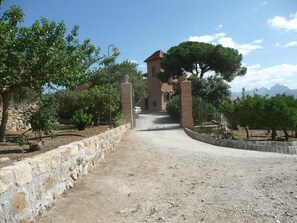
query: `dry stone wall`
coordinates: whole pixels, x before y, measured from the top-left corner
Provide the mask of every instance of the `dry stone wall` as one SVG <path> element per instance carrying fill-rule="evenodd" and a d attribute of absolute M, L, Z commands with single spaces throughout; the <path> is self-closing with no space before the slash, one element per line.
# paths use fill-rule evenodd
<path fill-rule="evenodd" d="M 214 145 L 225 147 L 240 149 L 251 150 L 268 152 L 272 152 L 290 154 L 297 154 L 297 142 L 288 142 L 266 141 L 246 141 L 242 140 L 222 139 L 216 139 L 212 137 L 205 135 L 200 134 L 191 130 L 187 128 L 185 128 L 185 130 L 186 134 L 190 136 L 192 138 L 200 141 Z"/>
<path fill-rule="evenodd" d="M 25 159 L 12 165 L 0 169 L 0 222 L 32 222 L 36 216 L 46 210 L 46 208 L 51 206 L 57 197 L 61 195 L 66 190 L 72 188 L 76 180 L 80 177 L 88 174 L 92 167 L 105 157 L 106 153 L 114 148 L 120 141 L 124 133 L 131 127 L 129 123 L 93 137 L 72 143 L 33 157 Z"/>
<path fill-rule="evenodd" d="M 20 130 L 26 130 L 30 129 L 31 126 L 27 123 L 25 113 L 32 110 L 36 108 L 36 105 L 34 104 L 25 104 L 21 106 L 12 106 L 9 108 L 8 115 L 9 113 L 8 121 L 6 127 L 7 130 L 15 131 Z M 0 123 L 1 121 L 2 111 L 2 107 L 0 107 Z"/>

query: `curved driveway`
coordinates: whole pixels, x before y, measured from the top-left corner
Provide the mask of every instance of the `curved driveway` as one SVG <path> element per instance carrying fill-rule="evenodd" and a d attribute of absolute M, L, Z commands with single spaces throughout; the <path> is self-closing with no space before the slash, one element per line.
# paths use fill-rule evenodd
<path fill-rule="evenodd" d="M 137 127 L 127 134 L 118 148 L 114 151 L 87 176 L 79 180 L 74 188 L 57 200 L 56 205 L 36 222 L 157 222 L 293 222 L 297 222 L 297 156 L 253 151 L 239 150 L 209 145 L 189 138 L 177 124 L 171 122 L 166 113 L 153 113 L 151 114 L 141 114 L 137 121 Z"/>

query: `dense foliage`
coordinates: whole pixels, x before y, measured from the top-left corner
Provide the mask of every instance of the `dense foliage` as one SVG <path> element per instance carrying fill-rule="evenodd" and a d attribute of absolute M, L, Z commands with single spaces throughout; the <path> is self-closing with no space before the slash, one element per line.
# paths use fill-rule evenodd
<path fill-rule="evenodd" d="M 194 125 L 200 125 L 208 121 L 216 120 L 218 119 L 217 115 L 217 109 L 210 103 L 209 103 L 205 100 L 199 97 L 193 97 L 193 108 L 192 106 L 193 119 Z"/>
<path fill-rule="evenodd" d="M 81 131 L 85 129 L 89 124 L 91 124 L 92 117 L 82 109 L 78 109 L 80 110 L 77 110 L 74 114 L 72 118 L 72 122 L 76 127 L 79 131 Z"/>
<path fill-rule="evenodd" d="M 119 64 L 115 63 L 111 61 L 111 63 L 108 68 L 108 67 L 101 68 L 97 70 L 90 76 L 89 80 L 91 87 L 93 86 L 107 84 L 112 84 L 118 88 L 120 89 L 121 84 L 123 81 L 125 75 L 129 75 L 129 81 L 132 85 L 134 94 L 134 98 L 135 102 L 136 103 L 146 98 L 147 96 L 147 86 L 145 82 L 143 81 L 142 77 L 142 73 L 137 68 L 137 64 L 131 62 L 126 60 Z M 108 75 L 108 70 L 109 68 L 109 73 Z"/>
<path fill-rule="evenodd" d="M 103 85 L 98 85 L 91 88 L 81 93 L 81 105 L 88 113 L 92 115 L 93 119 L 93 124 L 96 126 L 100 125 L 99 124 L 100 116 L 104 115 L 107 111 L 109 111 L 113 112 L 118 111 L 119 107 L 120 99 L 120 94 L 118 90 L 118 89 L 111 85 L 107 84 Z"/>
<path fill-rule="evenodd" d="M 69 90 L 60 90 L 55 93 L 54 96 L 56 98 L 57 104 L 57 112 L 60 119 L 71 119 L 76 111 L 81 107 L 80 104 L 80 94 L 77 92 Z"/>
<path fill-rule="evenodd" d="M 42 137 L 42 133 L 49 134 L 53 135 L 53 130 L 55 130 L 58 122 L 56 110 L 56 102 L 53 97 L 46 95 L 44 96 L 43 96 L 42 100 L 39 101 L 37 109 L 32 112 L 29 116 L 29 118 L 28 122 L 30 123 L 32 131 L 34 131 L 36 136 L 38 136 L 38 137 L 41 142 Z"/>
<path fill-rule="evenodd" d="M 165 71 L 157 75 L 162 82 L 166 82 L 173 78 L 179 79 L 186 74 L 192 82 L 192 95 L 202 98 L 212 104 L 217 108 L 221 102 L 230 96 L 229 86 L 228 82 L 232 81 L 235 77 L 244 75 L 247 69 L 241 64 L 242 56 L 237 50 L 219 45 L 214 45 L 206 43 L 186 41 L 176 46 L 171 47 L 165 55 L 160 64 Z"/>
<path fill-rule="evenodd" d="M 209 103 L 205 100 L 199 97 L 193 97 L 192 104 L 193 102 L 192 112 L 194 125 L 199 125 L 207 121 L 211 121 L 217 119 L 217 110 L 213 105 Z M 181 101 L 180 96 L 176 95 L 168 102 L 166 108 L 167 112 L 171 117 L 171 118 L 177 122 L 179 122 L 181 117 Z"/>
<path fill-rule="evenodd" d="M 179 122 L 181 118 L 181 98 L 177 95 L 173 97 L 172 97 L 170 101 L 167 103 L 166 108 L 167 112 L 174 121 Z"/>
<path fill-rule="evenodd" d="M 276 140 L 276 130 L 281 129 L 284 131 L 287 141 L 289 136 L 288 137 L 287 129 L 295 129 L 297 126 L 297 100 L 290 96 L 282 95 L 278 95 L 274 97 L 269 98 L 260 96 L 256 94 L 252 96 L 244 96 L 232 102 L 230 101 L 226 103 L 222 104 L 221 109 L 224 115 L 230 123 L 236 124 L 241 126 L 245 128 L 248 140 L 249 136 L 248 128 L 255 128 L 257 129 L 262 128 L 266 128 L 271 130 L 272 134 L 271 136 L 272 140 Z"/>
<path fill-rule="evenodd" d="M 3 110 L 0 132 L 0 141 L 4 141 L 5 132 L 8 116 L 8 111 L 11 94 L 20 88 L 29 88 L 39 91 L 44 86 L 74 86 L 80 82 L 83 77 L 89 70 L 90 66 L 99 60 L 98 54 L 99 50 L 94 47 L 88 39 L 80 43 L 78 39 L 78 26 L 75 26 L 67 36 L 66 33 L 66 28 L 63 22 L 58 23 L 50 21 L 44 18 L 36 21 L 29 27 L 22 27 L 23 13 L 20 7 L 13 6 L 5 11 L 0 19 L 0 90 L 0 94 L 2 98 Z"/>
<path fill-rule="evenodd" d="M 161 65 L 165 72 L 160 76 L 164 77 L 166 82 L 170 77 L 177 77 L 182 76 L 184 72 L 189 73 L 202 79 L 208 71 L 213 71 L 213 76 L 220 76 L 225 80 L 229 82 L 233 80 L 236 76 L 240 76 L 246 74 L 246 68 L 242 66 L 241 62 L 242 58 L 242 55 L 238 53 L 238 51 L 232 48 L 224 47 L 221 45 L 214 45 L 206 43 L 198 42 L 194 42 L 189 41 L 181 43 L 177 46 L 171 47 L 165 55 L 161 63 Z"/>

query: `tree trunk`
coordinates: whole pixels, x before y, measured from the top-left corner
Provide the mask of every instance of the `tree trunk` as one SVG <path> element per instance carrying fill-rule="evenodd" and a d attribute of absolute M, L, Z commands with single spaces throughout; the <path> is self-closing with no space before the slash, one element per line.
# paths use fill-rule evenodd
<path fill-rule="evenodd" d="M 247 128 L 245 126 L 244 128 L 246 132 L 246 137 L 248 141 L 249 139 L 249 133 Z"/>
<path fill-rule="evenodd" d="M 289 141 L 289 135 L 286 129 L 284 127 L 283 129 L 285 136 L 285 140 L 288 141 Z"/>
<path fill-rule="evenodd" d="M 276 129 L 274 128 L 272 128 L 272 133 L 271 137 L 272 135 L 272 140 L 275 141 L 276 140 L 277 132 L 276 134 Z"/>
<path fill-rule="evenodd" d="M 99 114 L 94 114 L 93 117 L 94 126 L 99 126 Z"/>
<path fill-rule="evenodd" d="M 10 94 L 9 93 L 5 93 L 1 95 L 2 99 L 3 110 L 2 115 L 0 130 L 0 142 L 3 142 L 5 139 L 5 135 L 6 127 L 8 119 L 8 114 Z"/>

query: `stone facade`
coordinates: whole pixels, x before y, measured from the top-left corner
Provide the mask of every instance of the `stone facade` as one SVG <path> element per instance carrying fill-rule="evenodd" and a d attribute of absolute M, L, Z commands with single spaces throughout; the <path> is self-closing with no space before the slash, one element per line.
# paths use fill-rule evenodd
<path fill-rule="evenodd" d="M 297 142 L 289 142 L 267 141 L 246 141 L 242 140 L 222 139 L 216 139 L 210 136 L 200 134 L 191 130 L 185 127 L 185 131 L 187 135 L 194 139 L 207 143 L 218 146 L 233 148 L 238 149 L 253 150 L 258 151 L 271 152 L 289 154 L 297 154 Z"/>
<path fill-rule="evenodd" d="M 12 165 L 0 169 L 0 222 L 32 222 L 36 216 L 46 210 L 46 208 L 51 206 L 57 197 L 61 195 L 66 190 L 72 188 L 76 180 L 80 177 L 88 174 L 92 169 L 92 167 L 105 157 L 107 152 L 113 149 L 120 141 L 124 133 L 130 128 L 130 124 L 126 124 L 96 136 L 72 143 L 33 157 L 25 159 Z"/>

